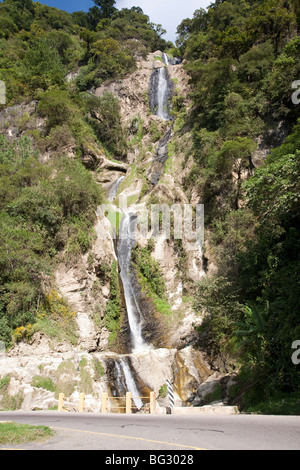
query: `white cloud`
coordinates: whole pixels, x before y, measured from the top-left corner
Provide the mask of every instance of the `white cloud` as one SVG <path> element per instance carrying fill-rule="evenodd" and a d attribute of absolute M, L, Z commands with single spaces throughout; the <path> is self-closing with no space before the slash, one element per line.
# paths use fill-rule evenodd
<path fill-rule="evenodd" d="M 125 8 L 130 8 L 134 6 L 141 7 L 144 13 L 148 15 L 153 23 L 160 24 L 167 30 L 167 34 L 162 36 L 167 40 L 175 41 L 177 26 L 186 18 L 192 18 L 195 10 L 202 8 L 206 8 L 213 2 L 209 0 L 116 0 L 116 6 L 118 9 Z"/>

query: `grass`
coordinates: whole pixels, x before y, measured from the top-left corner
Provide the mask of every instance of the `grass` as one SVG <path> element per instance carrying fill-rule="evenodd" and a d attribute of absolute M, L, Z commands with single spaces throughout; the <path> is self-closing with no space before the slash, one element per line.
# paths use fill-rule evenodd
<path fill-rule="evenodd" d="M 152 293 L 151 297 L 152 297 L 153 302 L 157 311 L 162 314 L 165 318 L 167 317 L 171 317 L 172 315 L 172 310 L 167 300 L 160 297 L 153 293 Z"/>
<path fill-rule="evenodd" d="M 36 441 L 42 441 L 47 439 L 53 436 L 54 432 L 49 428 L 45 426 L 33 426 L 25 424 L 19 424 L 12 422 L 0 423 L 0 444 L 22 444 L 27 442 Z"/>
<path fill-rule="evenodd" d="M 260 374 L 255 368 L 250 366 L 246 367 L 244 365 L 240 370 L 237 376 L 235 384 L 230 388 L 229 393 L 230 403 L 239 405 L 241 412 L 266 415 L 300 415 L 300 388 L 296 391 L 286 392 L 278 390 L 273 385 L 273 390 L 268 386 L 265 374 Z"/>
<path fill-rule="evenodd" d="M 51 378 L 49 377 L 37 376 L 32 377 L 31 386 L 44 389 L 45 390 L 49 390 L 47 391 L 54 392 L 55 390 L 55 386 Z"/>
<path fill-rule="evenodd" d="M 300 393 L 286 394 L 278 392 L 273 394 L 268 400 L 264 400 L 258 403 L 254 404 L 250 404 L 245 407 L 245 411 L 249 413 L 269 415 L 300 415 Z"/>

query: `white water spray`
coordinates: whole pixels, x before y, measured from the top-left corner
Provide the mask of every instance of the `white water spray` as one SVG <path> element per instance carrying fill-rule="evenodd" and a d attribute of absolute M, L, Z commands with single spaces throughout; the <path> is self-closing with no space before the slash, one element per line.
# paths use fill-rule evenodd
<path fill-rule="evenodd" d="M 157 99 L 158 105 L 157 116 L 165 120 L 169 120 L 169 117 L 167 109 L 168 95 L 168 85 L 167 72 L 165 67 L 161 67 L 159 71 L 159 76 L 157 94 Z"/>
<path fill-rule="evenodd" d="M 123 180 L 124 180 L 125 176 L 121 176 L 112 184 L 109 191 L 108 200 L 111 202 L 113 202 L 115 198 L 118 191 L 119 187 Z"/>
<path fill-rule="evenodd" d="M 124 374 L 126 385 L 127 385 L 127 389 L 131 392 L 133 401 L 135 405 L 138 409 L 141 409 L 143 405 L 143 401 L 139 398 L 139 393 L 135 382 L 130 368 L 128 363 L 124 358 L 120 358 L 120 364 L 122 368 Z"/>
<path fill-rule="evenodd" d="M 123 286 L 128 319 L 133 345 L 133 351 L 136 352 L 142 351 L 149 348 L 143 339 L 142 334 L 143 315 L 140 308 L 132 285 L 130 269 L 131 265 L 131 255 L 135 242 L 134 236 L 137 222 L 137 216 L 133 213 L 125 212 L 120 226 L 119 235 L 119 241 L 117 249 L 119 264 L 121 269 L 120 274 Z"/>

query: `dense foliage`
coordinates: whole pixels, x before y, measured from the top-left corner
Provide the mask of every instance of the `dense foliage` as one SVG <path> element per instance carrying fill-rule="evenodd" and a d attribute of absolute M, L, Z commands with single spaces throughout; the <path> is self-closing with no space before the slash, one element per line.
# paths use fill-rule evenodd
<path fill-rule="evenodd" d="M 299 125 L 300 107 L 292 101 L 293 82 L 300 79 L 299 2 L 291 0 L 217 0 L 206 10 L 197 10 L 193 18 L 184 20 L 178 28 L 178 47 L 184 57 L 192 88 L 193 106 L 189 123 L 193 133 L 195 165 L 186 183 L 187 191 L 196 185 L 205 204 L 207 232 L 219 273 L 199 285 L 195 298 L 195 308 L 206 311 L 206 320 L 199 330 L 200 340 L 206 343 L 213 355 L 221 355 L 226 363 L 229 357 L 236 357 L 242 367 L 240 396 L 246 404 L 249 393 L 253 404 L 265 400 L 276 393 L 299 392 L 299 368 L 291 362 L 292 344 L 300 335 L 299 299 L 300 249 Z M 264 151 L 269 154 L 265 160 L 261 155 Z"/>
<path fill-rule="evenodd" d="M 165 50 L 167 43 L 162 38 L 164 31 L 160 25 L 153 24 L 140 8 L 135 7 L 118 11 L 114 6 L 115 0 L 95 1 L 95 6 L 90 9 L 88 13 L 76 12 L 72 14 L 29 0 L 4 0 L 0 5 L 0 77 L 7 85 L 7 97 L 8 103 L 18 102 L 24 99 L 38 97 L 40 92 L 55 87 L 66 88 L 66 73 L 81 69 L 76 82 L 79 91 L 85 91 L 94 86 L 98 86 L 105 80 L 122 76 L 135 69 L 136 55 L 143 55 L 160 48 Z"/>
<path fill-rule="evenodd" d="M 67 160 L 63 158 L 46 164 L 39 162 L 37 152 L 32 150 L 30 140 L 26 137 L 10 142 L 1 135 L 0 142 L 0 166 L 1 170 L 0 185 L 0 285 L 0 333 L 1 339 L 9 343 L 12 330 L 30 325 L 36 321 L 41 305 L 45 305 L 45 311 L 52 312 L 46 297 L 49 281 L 56 258 L 62 251 L 66 262 L 88 249 L 93 235 L 94 209 L 102 200 L 102 195 L 91 174 L 76 160 Z"/>

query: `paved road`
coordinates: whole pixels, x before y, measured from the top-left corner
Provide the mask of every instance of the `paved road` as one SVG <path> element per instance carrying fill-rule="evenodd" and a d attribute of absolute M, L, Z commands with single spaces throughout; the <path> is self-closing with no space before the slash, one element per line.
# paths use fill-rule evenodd
<path fill-rule="evenodd" d="M 47 425 L 55 431 L 55 436 L 46 442 L 14 446 L 16 448 L 35 450 L 105 450 L 109 451 L 124 450 L 132 451 L 147 450 L 181 451 L 190 452 L 198 450 L 300 450 L 300 416 L 272 416 L 238 415 L 225 416 L 215 415 L 188 416 L 166 415 L 130 415 L 110 414 L 106 415 L 87 413 L 61 413 L 49 411 L 45 412 L 0 412 L 0 421 L 9 420 L 16 422 L 38 425 Z"/>

